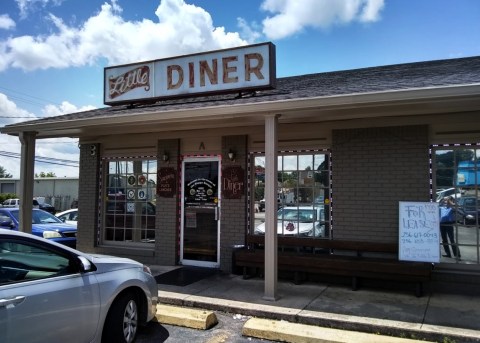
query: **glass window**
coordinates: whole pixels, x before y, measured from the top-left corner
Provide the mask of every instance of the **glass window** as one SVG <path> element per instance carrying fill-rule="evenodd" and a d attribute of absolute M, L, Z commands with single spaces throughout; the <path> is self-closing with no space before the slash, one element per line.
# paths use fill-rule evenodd
<path fill-rule="evenodd" d="M 5 284 L 21 282 L 68 274 L 72 272 L 70 261 L 67 257 L 42 247 L 21 242 L 5 240 L 0 240 L 0 285 Z"/>
<path fill-rule="evenodd" d="M 433 168 L 432 172 L 434 193 L 433 200 L 439 202 L 440 206 L 447 203 L 445 199 L 449 199 L 453 202 L 454 214 L 454 220 L 447 223 L 440 223 L 442 263 L 480 263 L 479 255 L 480 239 L 479 231 L 480 197 L 479 191 L 480 175 L 480 145 L 462 145 L 456 144 L 451 146 L 433 147 Z"/>
<path fill-rule="evenodd" d="M 278 189 L 277 202 L 278 206 L 277 223 L 277 231 L 279 235 L 319 238 L 326 238 L 330 236 L 330 223 L 329 219 L 330 207 L 330 179 L 329 152 L 314 152 L 290 153 L 278 155 Z M 265 204 L 265 156 L 254 154 L 251 160 L 254 164 L 253 187 L 253 195 L 255 214 L 253 220 L 253 233 L 258 234 L 264 234 L 265 230 L 264 218 Z"/>
<path fill-rule="evenodd" d="M 105 190 L 106 194 L 103 208 L 104 226 L 104 232 L 103 237 L 104 241 L 138 243 L 155 243 L 155 229 L 156 207 L 155 201 L 156 189 L 157 165 L 156 160 L 123 160 L 109 160 L 105 162 L 107 165 L 106 183 Z"/>

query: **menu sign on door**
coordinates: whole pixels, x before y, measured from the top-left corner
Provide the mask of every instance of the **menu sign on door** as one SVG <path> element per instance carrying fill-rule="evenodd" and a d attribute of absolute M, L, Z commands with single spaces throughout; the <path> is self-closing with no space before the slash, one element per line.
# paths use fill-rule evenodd
<path fill-rule="evenodd" d="M 185 203 L 190 205 L 194 204 L 211 203 L 217 203 L 217 196 L 216 198 L 217 190 L 217 185 L 210 180 L 201 178 L 190 181 L 186 186 L 185 195 Z"/>

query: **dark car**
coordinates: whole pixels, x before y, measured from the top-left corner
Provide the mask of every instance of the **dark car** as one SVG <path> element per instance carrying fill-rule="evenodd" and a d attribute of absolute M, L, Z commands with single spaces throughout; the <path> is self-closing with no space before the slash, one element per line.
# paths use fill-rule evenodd
<path fill-rule="evenodd" d="M 39 207 L 40 209 L 50 213 L 54 215 L 56 212 L 56 211 L 55 207 L 47 203 L 39 203 Z"/>
<path fill-rule="evenodd" d="M 456 217 L 457 222 L 467 225 L 475 224 L 479 222 L 480 214 L 480 199 L 474 196 L 464 196 L 457 200 Z"/>
<path fill-rule="evenodd" d="M 64 223 L 59 219 L 49 213 L 39 209 L 32 209 L 32 234 L 72 247 L 76 248 L 76 239 L 77 229 L 74 225 Z M 19 208 L 0 208 L 0 228 L 19 231 Z"/>

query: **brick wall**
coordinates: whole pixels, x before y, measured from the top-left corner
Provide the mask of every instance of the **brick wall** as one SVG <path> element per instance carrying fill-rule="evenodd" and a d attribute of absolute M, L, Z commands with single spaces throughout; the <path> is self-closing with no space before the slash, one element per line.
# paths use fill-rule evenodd
<path fill-rule="evenodd" d="M 396 127 L 337 130 L 333 131 L 332 147 L 333 237 L 339 239 L 343 238 L 370 241 L 398 242 L 398 201 L 429 201 L 429 175 L 428 126 L 403 126 Z"/>
<path fill-rule="evenodd" d="M 77 224 L 77 248 L 82 251 L 87 252 L 95 252 L 95 247 L 97 244 L 98 198 L 99 176 L 99 164 L 100 166 L 99 150 L 100 146 L 97 144 L 81 144 L 80 149 L 79 194 L 78 200 L 79 216 L 79 220 Z M 91 153 L 94 149 L 95 153 Z"/>
<path fill-rule="evenodd" d="M 232 270 L 232 259 L 233 247 L 236 245 L 244 244 L 245 240 L 247 203 L 246 198 L 247 184 L 246 180 L 247 174 L 247 136 L 240 135 L 236 136 L 228 136 L 222 137 L 222 168 L 230 166 L 241 166 L 245 172 L 244 188 L 245 192 L 240 199 L 222 199 L 221 206 L 221 217 L 220 244 L 221 248 L 220 255 L 220 269 L 229 274 Z M 228 153 L 230 149 L 235 152 L 235 160 L 231 162 L 228 158 Z"/>
<path fill-rule="evenodd" d="M 179 218 L 179 195 L 181 191 L 177 178 L 177 186 L 176 193 L 172 198 L 161 197 L 157 196 L 156 203 L 156 222 L 155 263 L 162 265 L 174 265 L 178 262 L 179 236 L 178 226 Z M 180 141 L 177 139 L 171 139 L 167 140 L 158 140 L 158 168 L 167 167 L 174 168 L 178 179 L 178 165 L 180 150 Z M 170 158 L 166 163 L 161 158 L 166 152 Z"/>

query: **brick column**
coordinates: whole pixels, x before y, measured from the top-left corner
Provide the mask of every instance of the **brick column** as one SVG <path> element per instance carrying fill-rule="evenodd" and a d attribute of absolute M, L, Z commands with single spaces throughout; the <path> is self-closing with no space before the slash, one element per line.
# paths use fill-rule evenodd
<path fill-rule="evenodd" d="M 177 177 L 176 182 L 176 192 L 174 196 L 170 198 L 161 197 L 157 196 L 156 201 L 156 208 L 155 259 L 157 264 L 166 265 L 174 265 L 178 262 L 179 236 L 179 195 L 182 193 L 179 185 L 179 177 L 178 173 L 179 169 L 180 143 L 179 139 L 171 139 L 167 140 L 159 140 L 158 145 L 157 154 L 158 158 L 157 163 L 158 168 L 166 167 L 173 168 Z M 162 158 L 164 154 L 168 154 L 168 161 L 164 162 Z"/>
<path fill-rule="evenodd" d="M 99 188 L 100 144 L 87 144 L 80 145 L 80 160 L 79 181 L 78 202 L 79 220 L 77 224 L 77 248 L 82 251 L 87 252 L 94 252 L 97 245 L 98 237 L 98 206 Z"/>
<path fill-rule="evenodd" d="M 243 168 L 245 172 L 244 189 L 244 194 L 238 199 L 222 199 L 221 206 L 220 250 L 220 269 L 227 273 L 231 273 L 232 269 L 232 255 L 234 246 L 244 244 L 247 222 L 246 223 L 247 211 L 246 187 L 247 167 L 247 136 L 240 135 L 228 136 L 222 137 L 222 169 L 228 166 L 239 166 Z M 228 157 L 228 153 L 231 149 L 235 154 L 235 161 L 230 161 Z"/>

